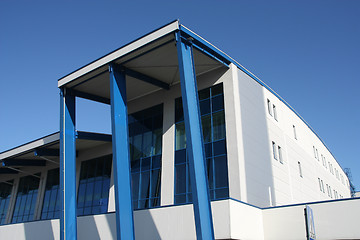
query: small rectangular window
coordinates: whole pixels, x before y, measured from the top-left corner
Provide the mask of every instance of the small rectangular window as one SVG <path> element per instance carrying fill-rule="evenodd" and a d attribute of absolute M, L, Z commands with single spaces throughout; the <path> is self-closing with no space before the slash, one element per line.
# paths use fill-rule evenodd
<path fill-rule="evenodd" d="M 329 187 L 329 194 L 332 199 L 332 191 L 330 185 Z"/>
<path fill-rule="evenodd" d="M 319 162 L 319 156 L 317 148 L 316 150 L 316 157 L 318 160 Z"/>
<path fill-rule="evenodd" d="M 293 125 L 293 131 L 294 137 L 297 141 L 297 136 L 296 129 L 295 125 Z"/>
<path fill-rule="evenodd" d="M 276 161 L 278 159 L 277 154 L 276 148 L 276 144 L 273 140 L 272 144 L 273 152 L 273 156 Z"/>
<path fill-rule="evenodd" d="M 276 106 L 274 104 L 273 106 L 273 110 L 274 118 L 277 122 L 278 121 L 277 114 Z"/>
<path fill-rule="evenodd" d="M 325 192 L 325 188 L 324 187 L 323 180 L 321 180 L 322 190 L 324 194 Z"/>
<path fill-rule="evenodd" d="M 280 163 L 283 163 L 282 150 L 280 146 L 278 146 L 278 155 Z"/>
<path fill-rule="evenodd" d="M 267 102 L 268 112 L 272 117 L 272 112 L 271 103 L 269 99 L 267 99 Z"/>
<path fill-rule="evenodd" d="M 330 196 L 329 192 L 329 188 L 328 184 L 326 184 L 327 192 L 328 196 Z"/>
<path fill-rule="evenodd" d="M 322 187 L 320 178 L 318 178 L 319 185 L 320 193 L 322 191 Z"/>
<path fill-rule="evenodd" d="M 299 172 L 300 177 L 303 177 L 302 172 L 301 164 L 298 160 L 298 164 Z"/>
<path fill-rule="evenodd" d="M 317 159 L 316 153 L 316 149 L 314 145 L 313 147 L 314 155 L 315 159 Z"/>

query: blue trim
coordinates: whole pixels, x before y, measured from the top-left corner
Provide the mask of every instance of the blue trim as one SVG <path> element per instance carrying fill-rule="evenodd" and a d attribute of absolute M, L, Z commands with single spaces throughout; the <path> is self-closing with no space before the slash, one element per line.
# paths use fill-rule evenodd
<path fill-rule="evenodd" d="M 60 227 L 60 240 L 77 240 L 77 215 L 76 192 L 76 151 L 75 128 L 75 96 L 70 95 L 67 91 L 67 89 L 61 89 L 60 100 L 60 173 L 60 189 L 63 194 L 61 200 Z"/>
<path fill-rule="evenodd" d="M 318 138 L 327 149 L 342 169 L 344 173 L 343 169 L 333 154 L 322 139 L 320 137 L 312 128 L 294 109 L 278 94 L 262 81 L 252 73 L 236 61 L 226 54 L 214 46 L 212 45 L 204 39 L 194 33 L 184 26 L 180 24 L 179 28 L 182 34 L 185 34 L 188 38 L 190 37 L 194 39 L 193 42 L 195 42 L 199 45 L 204 47 L 210 54 L 214 54 L 213 58 L 214 56 L 220 59 L 223 59 L 224 62 L 229 64 L 232 63 L 235 65 L 246 74 L 254 80 L 264 87 L 273 94 L 296 114 L 309 128 Z"/>
<path fill-rule="evenodd" d="M 126 92 L 126 78 L 124 72 L 118 71 L 117 66 L 111 63 L 109 67 L 110 75 L 110 85 L 111 107 L 112 136 L 113 160 L 114 187 L 115 193 L 117 239 L 135 239 L 134 229 L 133 212 L 131 190 L 131 172 L 130 165 L 129 146 L 128 123 L 127 103 Z"/>
<path fill-rule="evenodd" d="M 41 160 L 25 159 L 5 159 L 7 160 L 3 160 L 1 164 L 3 165 L 1 166 L 46 166 L 46 162 L 45 160 Z"/>
<path fill-rule="evenodd" d="M 195 73 L 192 46 L 192 45 L 178 40 L 177 45 L 181 89 L 184 113 L 185 127 L 187 142 L 187 152 L 189 160 L 191 185 L 192 189 L 193 203 L 197 239 L 214 239 L 214 234 L 210 201 L 205 163 L 205 155 L 204 151 L 199 103 L 197 89 L 197 85 Z M 177 32 L 177 39 L 180 40 L 181 38 L 180 32 Z"/>
<path fill-rule="evenodd" d="M 128 68 L 122 67 L 122 70 L 124 70 L 126 75 L 130 76 L 137 79 L 148 83 L 162 88 L 168 90 L 170 89 L 170 85 L 157 79 L 151 77 L 139 72 L 132 70 Z"/>
<path fill-rule="evenodd" d="M 70 92 L 71 95 L 89 100 L 100 102 L 106 104 L 110 104 L 110 99 L 103 97 L 87 93 L 84 92 L 71 89 Z"/>

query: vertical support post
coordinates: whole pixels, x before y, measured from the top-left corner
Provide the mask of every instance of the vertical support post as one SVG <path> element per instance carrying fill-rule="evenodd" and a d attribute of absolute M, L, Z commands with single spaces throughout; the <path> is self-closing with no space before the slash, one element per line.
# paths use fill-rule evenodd
<path fill-rule="evenodd" d="M 180 78 L 185 125 L 187 144 L 187 152 L 189 160 L 190 176 L 196 229 L 197 239 L 202 239 L 206 240 L 210 239 L 214 239 L 214 234 L 210 201 L 209 196 L 208 183 L 206 171 L 205 155 L 203 146 L 203 142 L 201 120 L 198 96 L 194 62 L 193 57 L 191 41 L 182 39 L 179 31 L 176 34 Z"/>
<path fill-rule="evenodd" d="M 109 64 L 110 80 L 111 112 L 112 134 L 113 164 L 114 182 L 115 197 L 117 239 L 130 240 L 135 238 L 134 232 L 133 213 L 131 191 L 131 182 L 129 148 L 127 105 L 126 88 L 126 80 L 124 72 L 120 71 L 116 64 Z"/>
<path fill-rule="evenodd" d="M 61 200 L 60 229 L 60 240 L 72 240 L 77 239 L 77 217 L 76 194 L 76 154 L 75 131 L 75 97 L 69 94 L 66 88 L 60 90 L 60 185 L 62 196 Z"/>

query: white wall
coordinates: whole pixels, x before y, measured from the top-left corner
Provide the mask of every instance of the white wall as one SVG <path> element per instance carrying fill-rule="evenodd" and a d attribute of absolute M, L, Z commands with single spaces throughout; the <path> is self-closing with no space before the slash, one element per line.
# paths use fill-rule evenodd
<path fill-rule="evenodd" d="M 349 199 L 351 200 L 329 201 L 331 202 L 307 204 L 312 208 L 313 212 L 316 236 L 318 240 L 327 239 L 360 239 L 360 231 L 358 217 L 360 213 L 360 199 Z M 306 232 L 304 211 L 305 205 L 273 208 L 263 210 L 264 234 L 266 240 L 272 239 L 277 240 L 306 239 Z"/>
<path fill-rule="evenodd" d="M 334 189 L 337 193 L 337 198 L 344 197 L 350 197 L 350 192 L 346 176 L 338 163 L 323 143 L 301 118 L 294 113 L 287 105 L 271 92 L 239 69 L 233 76 L 233 82 L 232 86 L 239 96 L 225 95 L 225 101 L 231 101 L 235 107 L 240 109 L 239 117 L 235 114 L 238 131 L 238 149 L 243 152 L 238 153 L 238 157 L 240 172 L 241 197 L 237 199 L 262 207 L 283 205 L 288 204 L 322 200 L 335 199 Z M 273 140 L 281 148 L 283 163 L 274 159 L 272 145 Z M 271 106 L 276 105 L 277 119 L 268 113 L 267 99 L 271 101 Z M 318 178 L 324 181 L 325 193 L 320 191 Z M 314 145 L 318 151 L 319 159 L 315 159 L 313 149 Z M 328 195 L 326 184 L 331 187 L 331 196 Z M 323 165 L 321 156 L 325 157 L 327 166 Z M 301 164 L 302 176 L 300 176 L 298 162 Z M 339 171 L 339 177 L 336 177 L 335 168 Z M 293 125 L 297 131 L 295 140 Z M 331 164 L 333 171 L 329 171 Z M 237 105 L 237 97 L 240 103 Z"/>
<path fill-rule="evenodd" d="M 175 240 L 196 239 L 195 226 L 192 205 L 182 205 L 146 210 L 140 210 L 134 211 L 135 238 L 138 240 L 163 239 Z M 59 239 L 59 220 L 48 220 L 0 226 L 0 239 L 32 240 L 40 240 Z M 115 213 L 78 217 L 78 239 L 90 240 L 94 239 L 116 239 Z M 212 209 L 215 235 L 216 239 L 230 239 L 229 199 L 221 201 L 212 202 Z"/>

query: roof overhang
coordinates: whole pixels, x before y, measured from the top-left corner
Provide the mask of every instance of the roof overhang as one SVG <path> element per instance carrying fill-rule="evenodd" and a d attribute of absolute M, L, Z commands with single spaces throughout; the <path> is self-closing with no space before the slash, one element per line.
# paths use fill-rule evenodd
<path fill-rule="evenodd" d="M 48 164 L 59 164 L 60 146 L 60 134 L 58 132 L 44 137 L 25 144 L 14 148 L 4 152 L 0 153 L 0 174 L 12 174 L 26 171 L 26 168 L 31 167 L 38 167 L 45 166 Z M 76 151 L 79 152 L 87 149 L 91 149 L 105 144 L 111 142 L 111 135 L 107 134 L 86 132 L 76 131 Z"/>
<path fill-rule="evenodd" d="M 105 103 L 109 103 L 110 93 L 109 68 L 109 64 L 114 63 L 119 65 L 125 70 L 127 90 L 127 97 L 128 101 L 135 99 L 162 89 L 168 89 L 172 86 L 180 82 L 176 42 L 176 33 L 180 31 L 182 38 L 190 39 L 193 43 L 193 51 L 196 75 L 198 76 L 221 67 L 228 67 L 231 61 L 229 57 L 208 42 L 185 27 L 179 24 L 179 21 L 174 21 L 122 47 L 102 57 L 58 80 L 58 88 L 68 88 L 76 96 L 85 98 Z"/>

